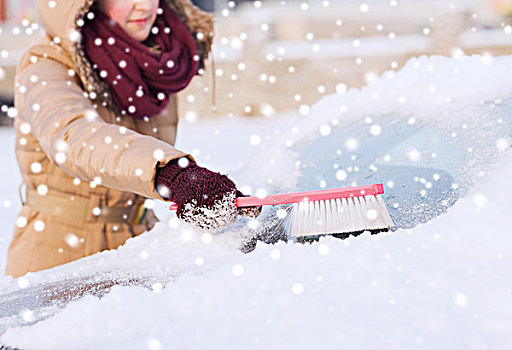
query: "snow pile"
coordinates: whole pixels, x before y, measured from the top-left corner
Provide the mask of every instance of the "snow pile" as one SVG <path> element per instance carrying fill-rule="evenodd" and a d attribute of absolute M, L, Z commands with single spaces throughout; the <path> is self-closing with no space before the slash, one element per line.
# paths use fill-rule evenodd
<path fill-rule="evenodd" d="M 201 233 L 196 231 L 190 226 L 180 221 L 174 215 L 169 221 L 156 223 L 154 229 L 130 240 L 115 250 L 105 251 L 81 259 L 56 268 L 35 273 L 29 273 L 24 276 L 14 280 L 10 277 L 2 279 L 2 288 L 4 293 L 19 289 L 24 289 L 37 286 L 50 281 L 58 281 L 70 278 L 89 278 L 93 275 L 97 281 L 102 281 L 102 274 L 107 274 L 111 277 L 118 277 L 124 275 L 135 277 L 139 276 L 143 280 L 149 279 L 153 276 L 165 276 L 164 280 L 170 280 L 187 272 L 204 273 L 223 263 L 234 254 L 243 254 L 237 249 L 244 234 L 236 225 L 228 232 L 220 236 L 215 237 L 209 233 Z"/>
<path fill-rule="evenodd" d="M 238 251 L 241 243 L 264 223 L 242 218 L 231 228 L 215 236 L 195 232 L 172 216 L 160 223 L 150 232 L 129 241 L 118 250 L 100 253 L 63 266 L 3 282 L 4 291 L 80 276 L 122 276 L 149 281 L 142 287 L 115 287 L 102 299 L 88 296 L 72 303 L 52 317 L 30 326 L 11 328 L 0 337 L 0 342 L 26 349 L 83 348 L 163 349 L 174 348 L 208 349 L 313 348 L 339 349 L 344 347 L 362 349 L 387 348 L 512 348 L 512 279 L 508 271 L 512 258 L 505 248 L 512 244 L 510 215 L 512 208 L 507 190 L 512 173 L 512 156 L 506 152 L 510 145 L 509 128 L 510 113 L 502 115 L 503 123 L 489 120 L 489 139 L 482 138 L 476 127 L 481 121 L 480 108 L 490 101 L 497 106 L 512 93 L 512 57 L 487 58 L 476 56 L 457 59 L 438 57 L 413 59 L 399 72 L 388 72 L 367 87 L 326 97 L 318 103 L 299 121 L 276 131 L 273 124 L 268 126 L 269 140 L 261 146 L 248 164 L 236 172 L 239 183 L 250 185 L 254 191 L 296 186 L 300 173 L 295 162 L 297 151 L 293 146 L 322 136 L 325 125 L 342 128 L 369 116 L 391 115 L 407 120 L 411 119 L 448 130 L 466 125 L 469 140 L 483 146 L 479 153 L 468 153 L 468 157 L 503 158 L 496 169 L 490 169 L 487 182 L 473 190 L 444 215 L 414 229 L 372 236 L 366 234 L 342 241 L 330 236 L 313 245 L 285 244 L 267 245 L 260 243 L 253 253 L 245 255 Z M 241 147 L 236 152 L 246 153 L 247 148 Z M 22 310 L 23 315 L 30 315 L 31 310 Z M 34 318 L 26 317 L 26 324 Z"/>
<path fill-rule="evenodd" d="M 305 108 L 305 115 L 300 122 L 282 133 L 281 145 L 298 147 L 314 141 L 319 145 L 336 142 L 335 136 L 349 133 L 354 129 L 354 137 L 347 140 L 342 152 L 353 152 L 354 157 L 368 157 L 364 154 L 357 154 L 359 148 L 366 144 L 384 142 L 382 134 L 399 133 L 400 124 L 411 124 L 410 131 L 418 134 L 405 141 L 393 149 L 382 149 L 386 153 L 369 155 L 378 158 L 371 164 L 377 167 L 390 161 L 395 165 L 435 167 L 446 170 L 454 177 L 460 193 L 464 194 L 487 173 L 488 169 L 511 144 L 510 135 L 512 123 L 509 117 L 512 92 L 512 72 L 508 67 L 512 61 L 510 56 L 492 57 L 475 55 L 452 58 L 438 56 L 411 58 L 399 72 L 390 70 L 361 89 L 351 89 L 347 91 L 343 84 L 339 84 L 339 93 L 324 97 L 309 109 Z M 361 123 L 367 132 L 361 134 Z M 330 168 L 331 178 L 337 173 Z M 337 150 L 333 147 L 326 157 Z M 321 142 L 322 137 L 330 140 Z M 344 163 L 342 167 L 352 165 Z"/>
<path fill-rule="evenodd" d="M 341 84 L 338 89 L 340 93 L 326 96 L 304 113 L 310 116 L 285 135 L 293 141 L 300 140 L 307 136 L 314 138 L 320 136 L 322 125 L 339 125 L 348 127 L 354 121 L 370 116 L 393 114 L 405 117 L 413 117 L 414 122 L 422 122 L 447 128 L 473 121 L 466 116 L 471 107 L 480 105 L 487 101 L 501 100 L 512 95 L 512 71 L 508 68 L 511 62 L 511 56 L 501 56 L 497 57 L 475 55 L 452 58 L 441 56 L 422 56 L 418 58 L 411 58 L 399 72 L 388 70 L 379 78 L 369 76 L 370 83 L 360 89 L 352 88 L 347 91 Z"/>
<path fill-rule="evenodd" d="M 199 349 L 324 348 L 328 349 L 421 348 L 510 348 L 512 344 L 512 279 L 506 271 L 512 262 L 512 255 L 505 249 L 512 244 L 510 217 L 512 213 L 509 196 L 502 190 L 512 175 L 512 157 L 508 158 L 488 183 L 450 209 L 448 214 L 413 230 L 375 236 L 366 236 L 340 241 L 333 238 L 325 238 L 315 245 L 260 245 L 254 253 L 246 256 L 236 255 L 210 273 L 202 275 L 187 273 L 163 289 L 155 287 L 153 291 L 136 287 L 115 287 L 101 300 L 91 296 L 73 303 L 54 317 L 30 327 L 9 329 L 1 338 L 2 342 L 29 349 L 89 348 L 156 349 L 182 348 Z"/>

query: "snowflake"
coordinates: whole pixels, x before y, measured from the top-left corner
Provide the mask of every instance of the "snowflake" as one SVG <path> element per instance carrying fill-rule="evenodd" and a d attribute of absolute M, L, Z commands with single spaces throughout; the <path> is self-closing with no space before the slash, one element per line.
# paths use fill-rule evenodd
<path fill-rule="evenodd" d="M 38 186 L 37 189 L 38 194 L 42 196 L 46 195 L 48 192 L 48 187 L 46 185 L 42 184 Z"/>
<path fill-rule="evenodd" d="M 292 293 L 295 295 L 301 295 L 303 293 L 304 289 L 303 285 L 299 283 L 294 283 L 291 288 Z"/>
<path fill-rule="evenodd" d="M 16 226 L 20 228 L 22 228 L 26 226 L 27 222 L 28 222 L 26 217 L 22 216 L 19 216 L 16 220 Z"/>
<path fill-rule="evenodd" d="M 249 144 L 253 146 L 259 146 L 261 144 L 262 140 L 261 136 L 256 134 L 252 135 L 251 135 L 249 140 Z"/>
<path fill-rule="evenodd" d="M 344 83 L 340 83 L 336 85 L 336 91 L 338 94 L 342 94 L 346 93 L 347 89 L 347 87 Z"/>
<path fill-rule="evenodd" d="M 60 164 L 62 164 L 66 161 L 66 157 L 65 153 L 61 152 L 58 152 L 55 157 L 55 161 Z"/>
<path fill-rule="evenodd" d="M 148 348 L 151 350 L 158 350 L 162 349 L 162 345 L 161 345 L 160 341 L 154 338 L 149 338 L 147 341 Z"/>
<path fill-rule="evenodd" d="M 319 130 L 321 135 L 324 136 L 326 136 L 330 134 L 331 132 L 331 127 L 328 125 L 322 125 Z"/>
<path fill-rule="evenodd" d="M 237 264 L 232 267 L 232 271 L 233 275 L 237 277 L 241 276 L 244 272 L 244 269 L 242 265 Z"/>
<path fill-rule="evenodd" d="M 279 260 L 281 256 L 281 253 L 279 249 L 275 248 L 271 250 L 269 255 L 272 260 Z"/>
<path fill-rule="evenodd" d="M 457 306 L 458 305 L 460 307 L 466 307 L 468 304 L 468 300 L 467 296 L 462 293 L 458 292 L 453 295 L 453 300 Z"/>
<path fill-rule="evenodd" d="M 42 165 L 38 162 L 33 162 L 31 165 L 31 170 L 32 172 L 38 174 L 36 173 L 40 173 L 42 169 Z"/>
<path fill-rule="evenodd" d="M 65 236 L 65 241 L 69 246 L 74 248 L 78 246 L 80 243 L 80 241 L 78 237 L 73 233 L 70 233 Z"/>
<path fill-rule="evenodd" d="M 43 231 L 45 228 L 45 224 L 42 220 L 38 220 L 34 222 L 34 229 L 39 232 Z"/>
<path fill-rule="evenodd" d="M 370 129 L 370 133 L 374 136 L 377 136 L 381 134 L 382 130 L 382 129 L 379 125 L 375 124 L 373 125 L 372 125 Z"/>
<path fill-rule="evenodd" d="M 303 116 L 305 116 L 309 114 L 310 112 L 310 107 L 308 105 L 304 104 L 299 107 L 299 114 Z"/>
<path fill-rule="evenodd" d="M 336 173 L 336 179 L 340 181 L 342 181 L 346 180 L 347 176 L 347 175 L 346 171 L 342 170 L 338 170 Z"/>

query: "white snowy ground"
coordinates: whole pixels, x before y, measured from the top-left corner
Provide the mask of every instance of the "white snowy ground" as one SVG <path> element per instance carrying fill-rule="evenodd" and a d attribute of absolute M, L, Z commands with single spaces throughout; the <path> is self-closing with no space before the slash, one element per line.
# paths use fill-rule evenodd
<path fill-rule="evenodd" d="M 511 138 L 508 133 L 498 140 L 491 139 L 487 157 L 499 160 L 484 171 L 489 175 L 443 215 L 417 228 L 372 236 L 366 234 L 342 241 L 330 236 L 313 245 L 283 244 L 271 246 L 259 243 L 255 252 L 245 255 L 236 250 L 237 236 L 247 232 L 241 225 L 219 236 L 201 235 L 180 224 L 173 217 L 158 224 L 154 230 L 128 242 L 116 251 L 105 252 L 50 270 L 28 275 L 17 280 L 5 279 L 0 284 L 5 292 L 62 279 L 75 275 L 100 274 L 111 271 L 138 273 L 171 274 L 176 280 L 166 285 L 155 283 L 151 290 L 140 287 L 115 287 L 102 299 L 90 296 L 71 303 L 53 317 L 31 326 L 11 328 L 0 337 L 0 342 L 26 349 L 80 349 L 103 348 L 130 349 L 250 349 L 276 348 L 295 349 L 505 349 L 512 348 L 512 256 L 510 252 L 512 227 L 509 183 L 512 176 L 512 155 L 509 151 Z M 238 169 L 238 158 L 224 159 L 215 150 L 234 146 L 221 136 L 235 126 L 239 135 L 234 152 L 242 157 L 254 154 L 253 161 L 235 172 L 241 185 L 262 186 L 260 160 L 269 158 L 268 148 L 277 160 L 292 158 L 290 162 L 273 169 L 278 188 L 293 187 L 296 181 L 292 154 L 284 147 L 258 145 L 258 136 L 280 135 L 281 144 L 294 134 L 296 143 L 302 137 L 320 135 L 329 110 L 346 103 L 352 116 L 395 112 L 419 118 L 434 118 L 436 124 L 451 126 L 460 120 L 444 120 L 438 111 L 467 111 L 467 118 L 472 118 L 471 107 L 480 102 L 512 96 L 511 56 L 490 59 L 479 57 L 452 59 L 439 57 L 414 59 L 391 78 L 389 73 L 362 90 L 352 90 L 340 96 L 328 96 L 312 108 L 309 116 L 296 123 L 293 117 L 283 118 L 280 125 L 236 119 L 219 122 L 217 134 L 211 121 L 183 128 L 191 132 L 182 147 L 190 151 L 196 146 L 205 162 L 219 169 Z M 212 132 L 220 137 L 209 150 L 197 130 Z M 34 317 L 29 309 L 21 315 L 28 323 Z M 288 134 L 290 122 L 303 128 Z M 377 91 L 381 99 L 373 102 Z"/>

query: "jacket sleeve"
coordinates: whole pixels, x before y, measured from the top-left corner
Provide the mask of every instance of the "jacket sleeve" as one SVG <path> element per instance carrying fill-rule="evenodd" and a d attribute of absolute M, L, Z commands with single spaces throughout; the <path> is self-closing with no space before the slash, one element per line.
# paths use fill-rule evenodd
<path fill-rule="evenodd" d="M 123 191 L 136 193 L 145 197 L 164 200 L 157 192 L 154 185 L 156 168 L 163 166 L 171 160 L 185 156 L 192 157 L 176 149 L 169 144 L 151 136 L 143 135 L 125 127 L 105 122 L 97 113 L 92 103 L 84 94 L 75 77 L 68 75 L 68 67 L 54 60 L 41 58 L 36 63 L 30 64 L 17 72 L 16 81 L 15 103 L 18 110 L 18 116 L 28 124 L 30 131 L 39 142 L 42 149 L 52 162 L 71 176 L 86 181 L 93 181 L 100 185 Z"/>

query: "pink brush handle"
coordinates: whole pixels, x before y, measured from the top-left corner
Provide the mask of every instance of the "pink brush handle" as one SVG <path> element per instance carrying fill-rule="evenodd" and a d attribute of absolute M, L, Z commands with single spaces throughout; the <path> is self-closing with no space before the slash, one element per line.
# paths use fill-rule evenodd
<path fill-rule="evenodd" d="M 314 201 L 325 200 L 363 196 L 384 194 L 384 189 L 383 184 L 371 184 L 373 185 L 368 185 L 352 187 L 331 189 L 279 194 L 274 194 L 261 198 L 256 196 L 246 197 L 240 197 L 236 198 L 236 203 L 237 207 L 245 207 L 267 205 L 273 205 L 297 203 L 307 201 Z M 171 210 L 177 210 L 178 208 L 177 204 L 173 204 L 168 208 Z"/>

